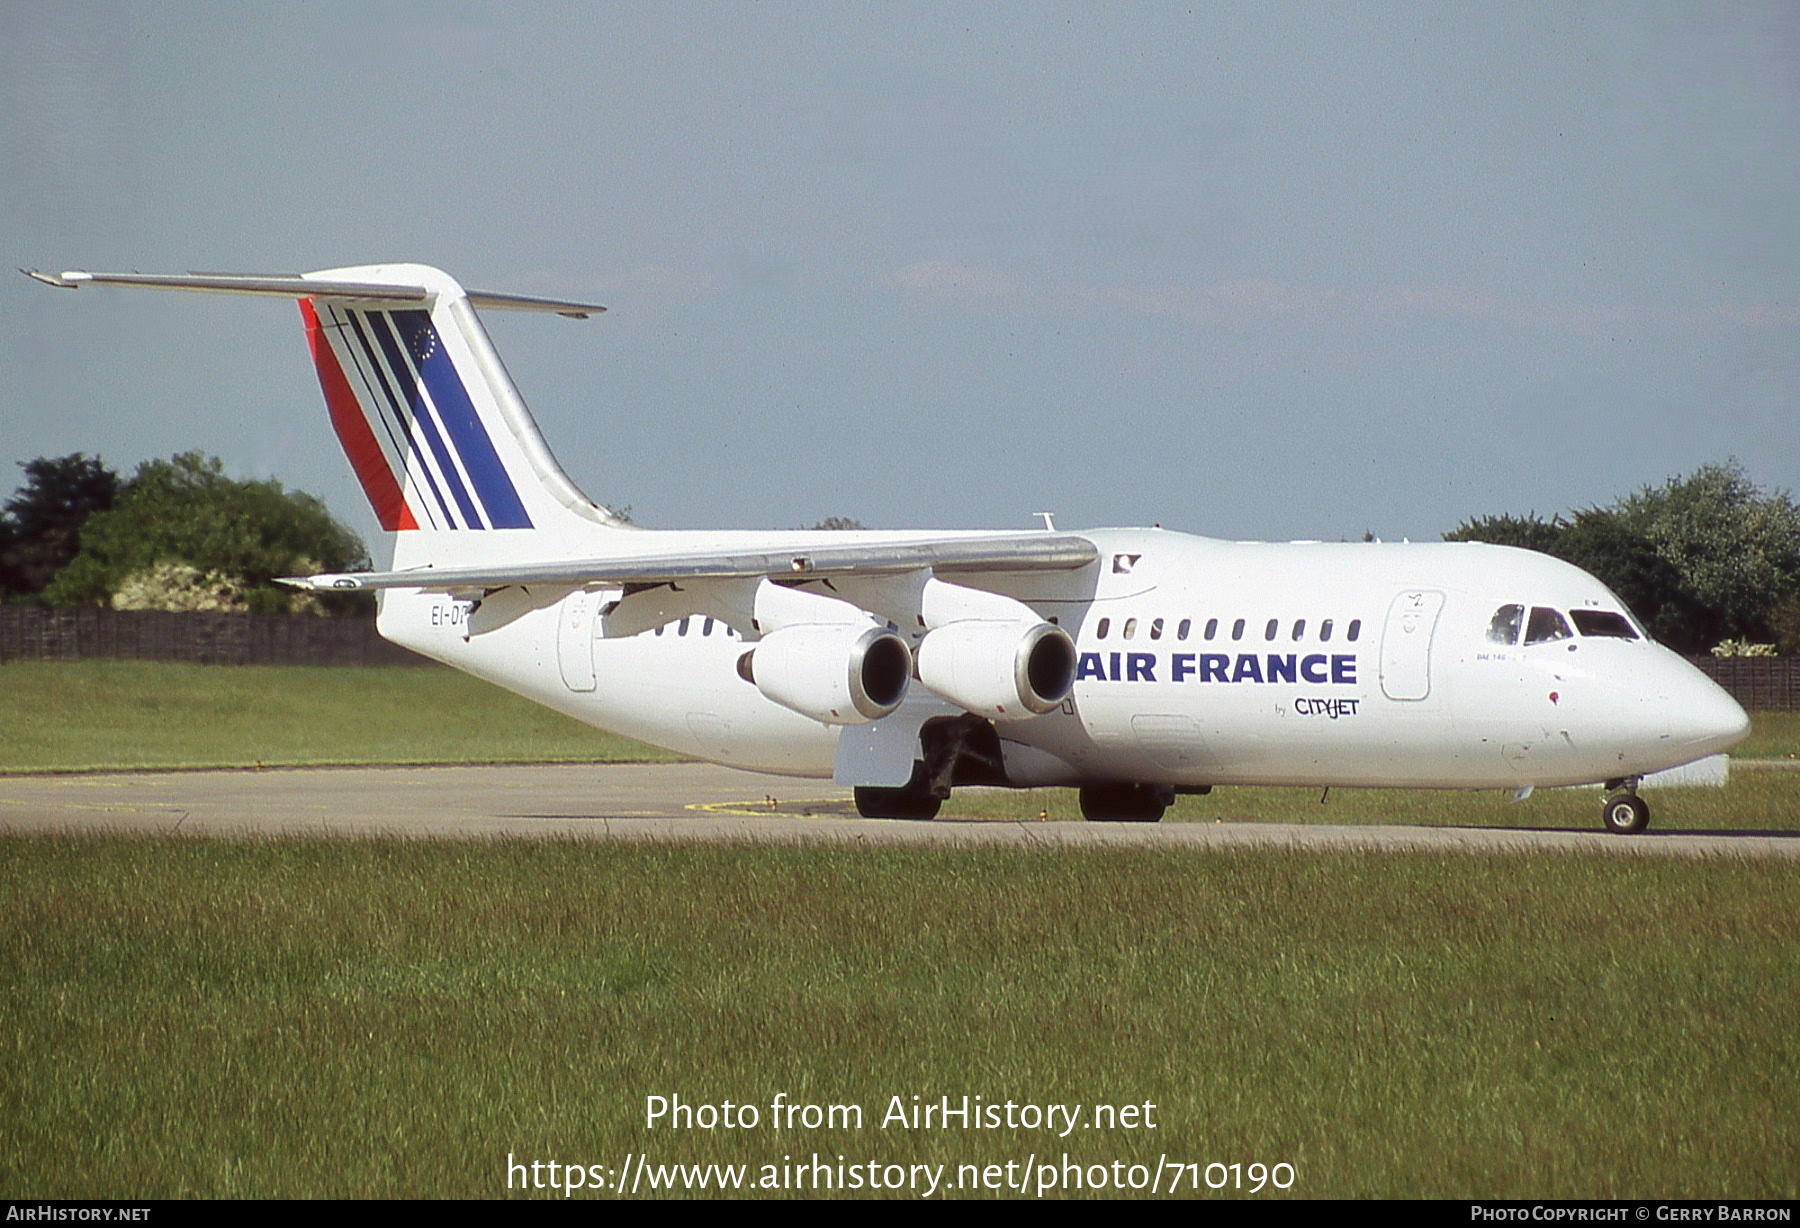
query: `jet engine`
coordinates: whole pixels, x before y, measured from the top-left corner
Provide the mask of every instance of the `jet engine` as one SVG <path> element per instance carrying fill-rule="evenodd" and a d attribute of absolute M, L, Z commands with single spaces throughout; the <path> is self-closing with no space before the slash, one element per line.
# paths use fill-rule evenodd
<path fill-rule="evenodd" d="M 947 583 L 932 578 L 922 592 L 921 617 L 929 629 L 917 651 L 918 677 L 928 688 L 969 711 L 996 721 L 1020 720 L 1051 712 L 1072 691 L 1076 666 L 1076 650 L 1069 635 L 1012 598 Z"/>
<path fill-rule="evenodd" d="M 807 624 L 780 629 L 767 634 L 739 660 L 739 672 L 768 698 L 823 723 L 838 725 L 860 724 L 883 717 L 898 707 L 906 695 L 913 657 L 903 638 L 893 632 L 866 622 Z"/>
<path fill-rule="evenodd" d="M 1024 719 L 1053 711 L 1069 694 L 1075 677 L 1076 652 L 1068 634 L 1045 621 L 1032 624 L 967 621 L 948 625 L 929 632 L 918 648 L 919 679 L 933 691 L 972 712 L 999 721 Z"/>

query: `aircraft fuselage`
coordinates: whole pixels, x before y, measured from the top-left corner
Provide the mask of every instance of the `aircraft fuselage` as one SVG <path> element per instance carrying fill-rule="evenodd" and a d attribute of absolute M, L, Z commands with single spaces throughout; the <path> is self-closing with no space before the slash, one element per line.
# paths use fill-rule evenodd
<path fill-rule="evenodd" d="M 1098 547 L 1099 561 L 1078 571 L 961 576 L 960 583 L 1012 596 L 1070 633 L 1077 649 L 1076 683 L 1067 701 L 1047 715 L 996 722 L 1008 783 L 1026 786 L 1148 781 L 1176 786 L 1275 785 L 1507 788 L 1577 784 L 1629 778 L 1710 755 L 1742 737 L 1743 711 L 1690 664 L 1642 635 L 1609 590 L 1578 569 L 1534 552 L 1471 544 L 1232 543 L 1162 530 L 1113 529 L 1080 534 Z M 736 668 L 751 642 L 702 584 L 663 595 L 671 609 L 696 609 L 630 634 L 608 634 L 606 611 L 625 591 L 552 588 L 510 596 L 518 610 L 475 608 L 470 600 L 401 590 L 384 594 L 380 628 L 389 638 L 595 725 L 686 755 L 744 768 L 868 784 L 840 762 L 840 739 L 869 747 L 891 737 L 910 762 L 923 721 L 959 711 L 914 682 L 905 704 L 872 726 L 823 725 L 764 697 Z M 804 585 L 857 603 L 856 580 Z M 692 534 L 695 547 L 719 548 L 719 534 Z M 1518 610 L 1510 642 L 1503 642 L 1508 607 Z M 1547 631 L 1527 643 L 1534 610 Z M 837 534 L 846 543 L 895 535 Z M 891 618 L 916 644 L 923 634 Z M 1576 613 L 1602 633 L 1578 631 Z"/>

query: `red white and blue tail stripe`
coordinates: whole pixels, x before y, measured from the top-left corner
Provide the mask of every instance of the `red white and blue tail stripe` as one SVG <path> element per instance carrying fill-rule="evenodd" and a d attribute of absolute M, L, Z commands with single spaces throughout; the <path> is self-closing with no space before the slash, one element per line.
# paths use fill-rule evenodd
<path fill-rule="evenodd" d="M 336 432 L 383 528 L 392 531 L 425 528 L 443 530 L 531 529 L 533 521 L 464 380 L 429 312 L 415 308 L 384 310 L 301 299 L 310 347 Z"/>

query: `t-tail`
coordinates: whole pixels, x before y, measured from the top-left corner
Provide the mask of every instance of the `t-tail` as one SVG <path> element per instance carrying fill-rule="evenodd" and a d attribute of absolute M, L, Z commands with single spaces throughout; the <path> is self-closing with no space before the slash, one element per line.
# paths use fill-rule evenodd
<path fill-rule="evenodd" d="M 291 276 L 101 274 L 82 272 L 31 275 L 49 284 L 72 288 L 95 284 L 295 298 L 304 320 L 307 340 L 335 432 L 382 529 L 394 534 L 394 567 L 404 568 L 475 559 L 550 557 L 568 551 L 599 528 L 622 527 L 619 518 L 581 493 L 555 461 L 475 312 L 479 308 L 543 311 L 581 318 L 605 309 L 593 304 L 467 291 L 441 270 L 412 263 L 341 268 Z"/>

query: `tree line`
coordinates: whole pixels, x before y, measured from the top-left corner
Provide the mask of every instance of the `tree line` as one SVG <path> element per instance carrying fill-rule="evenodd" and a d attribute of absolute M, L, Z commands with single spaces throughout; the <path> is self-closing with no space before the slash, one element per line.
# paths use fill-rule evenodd
<path fill-rule="evenodd" d="M 126 479 L 97 459 L 81 453 L 24 462 L 25 482 L 0 509 L 0 593 L 8 600 L 61 606 L 106 605 L 121 609 L 208 610 L 278 613 L 345 613 L 373 608 L 365 596 L 299 593 L 275 583 L 277 577 L 369 567 L 369 554 L 358 535 L 335 519 L 320 500 L 271 480 L 236 480 L 225 475 L 223 461 L 196 451 L 144 462 Z"/>
<path fill-rule="evenodd" d="M 335 519 L 320 500 L 274 481 L 229 479 L 220 460 L 196 451 L 144 462 L 126 479 L 85 453 L 24 462 L 25 482 L 0 509 L 0 593 L 6 600 L 121 608 L 339 613 L 370 609 L 367 595 L 303 595 L 274 583 L 279 576 L 367 568 L 369 555 L 358 535 Z M 1786 492 L 1763 491 L 1734 460 L 1641 489 L 1610 504 L 1550 516 L 1503 514 L 1470 519 L 1443 536 L 1449 541 L 1481 541 L 1533 549 L 1565 559 L 1606 582 L 1657 639 L 1683 653 L 1702 654 L 1721 644 L 1778 646 L 1782 654 L 1800 654 L 1800 510 Z M 832 516 L 813 528 L 861 528 L 856 521 Z"/>

